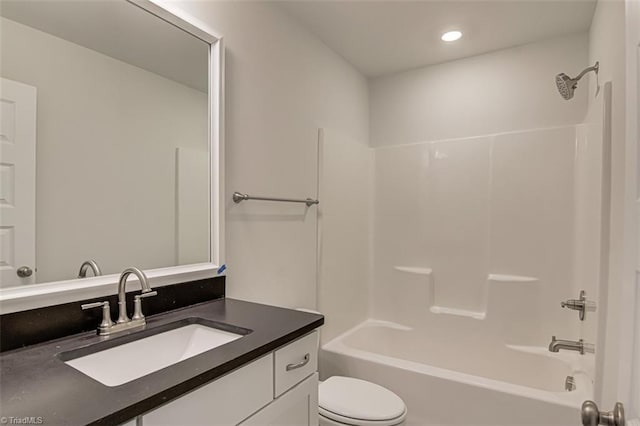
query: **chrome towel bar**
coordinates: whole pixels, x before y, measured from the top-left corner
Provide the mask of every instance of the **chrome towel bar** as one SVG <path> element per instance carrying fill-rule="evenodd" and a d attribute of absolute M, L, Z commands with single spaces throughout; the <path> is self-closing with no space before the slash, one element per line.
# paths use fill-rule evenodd
<path fill-rule="evenodd" d="M 238 192 L 234 192 L 232 198 L 235 203 L 239 203 L 246 200 L 254 200 L 271 201 L 282 202 L 305 203 L 309 207 L 316 204 L 319 204 L 319 200 L 315 200 L 310 198 L 304 199 L 291 199 L 285 198 L 265 197 L 251 196 L 247 194 L 243 194 Z"/>

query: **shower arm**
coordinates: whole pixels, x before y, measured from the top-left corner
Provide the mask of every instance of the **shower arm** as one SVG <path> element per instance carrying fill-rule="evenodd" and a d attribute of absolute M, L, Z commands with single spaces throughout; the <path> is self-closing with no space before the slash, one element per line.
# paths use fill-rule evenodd
<path fill-rule="evenodd" d="M 598 74 L 599 68 L 599 62 L 596 62 L 594 66 L 589 67 L 583 70 L 579 75 L 572 79 L 576 81 L 576 82 L 582 78 L 585 74 L 591 71 L 595 71 L 596 74 Z"/>

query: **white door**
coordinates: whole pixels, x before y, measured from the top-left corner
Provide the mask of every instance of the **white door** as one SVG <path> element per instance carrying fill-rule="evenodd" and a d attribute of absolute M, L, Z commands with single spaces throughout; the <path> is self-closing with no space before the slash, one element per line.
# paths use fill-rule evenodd
<path fill-rule="evenodd" d="M 0 82 L 0 287 L 7 287 L 35 283 L 35 169 L 36 117 L 36 88 L 28 85 L 2 78 Z"/>

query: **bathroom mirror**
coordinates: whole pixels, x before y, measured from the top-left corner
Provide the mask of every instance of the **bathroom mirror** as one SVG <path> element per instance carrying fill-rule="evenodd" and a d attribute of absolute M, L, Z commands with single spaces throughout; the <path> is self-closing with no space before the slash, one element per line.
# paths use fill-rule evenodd
<path fill-rule="evenodd" d="M 145 0 L 25 1 L 3 1 L 0 11 L 1 28 L 2 126 L 0 130 L 2 162 L 0 292 L 3 312 L 20 309 L 8 306 L 6 301 L 71 291 L 79 298 L 92 292 L 85 289 L 108 286 L 129 265 L 145 270 L 156 285 L 169 284 L 197 272 L 196 277 L 210 276 L 221 263 L 222 244 L 220 207 L 220 115 L 222 111 L 222 51 L 220 38 L 189 17 L 179 16 L 157 2 Z M 94 261 L 83 280 L 77 277 L 84 261 Z"/>

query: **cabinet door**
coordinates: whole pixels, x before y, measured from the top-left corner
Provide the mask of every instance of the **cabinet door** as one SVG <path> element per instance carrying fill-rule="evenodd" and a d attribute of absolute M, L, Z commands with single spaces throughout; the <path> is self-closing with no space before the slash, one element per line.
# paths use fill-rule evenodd
<path fill-rule="evenodd" d="M 269 355 L 251 363 L 164 405 L 142 416 L 142 426 L 157 426 L 164 425 L 169 426 L 224 425 L 235 425 L 273 400 L 273 354 Z"/>
<path fill-rule="evenodd" d="M 318 373 L 315 373 L 282 395 L 266 407 L 255 414 L 241 424 L 241 426 L 318 426 Z"/>

